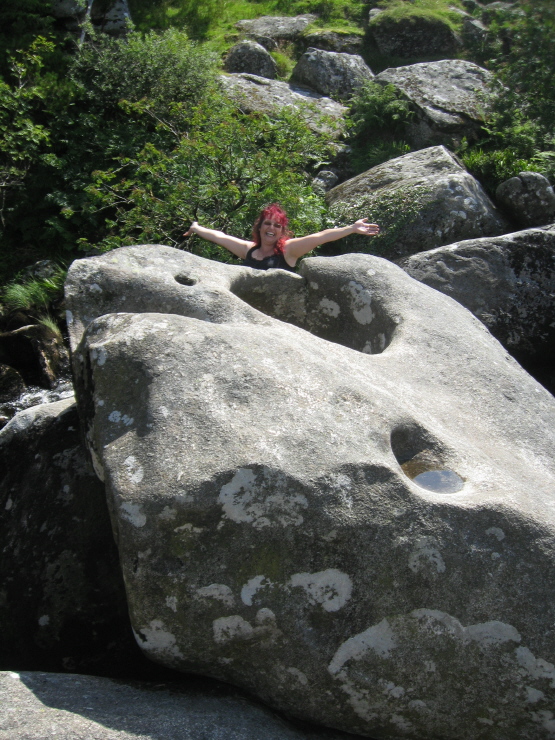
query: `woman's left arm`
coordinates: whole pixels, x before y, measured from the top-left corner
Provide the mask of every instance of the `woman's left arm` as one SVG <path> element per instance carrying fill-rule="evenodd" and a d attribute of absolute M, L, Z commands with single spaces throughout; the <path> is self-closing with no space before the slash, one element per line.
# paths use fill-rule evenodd
<path fill-rule="evenodd" d="M 302 237 L 294 238 L 287 241 L 284 248 L 284 255 L 295 260 L 303 256 L 321 244 L 337 240 L 351 234 L 356 233 L 368 236 L 373 236 L 379 234 L 379 225 L 368 223 L 368 219 L 364 218 L 357 221 L 352 225 L 338 228 L 327 229 L 320 232 Z"/>

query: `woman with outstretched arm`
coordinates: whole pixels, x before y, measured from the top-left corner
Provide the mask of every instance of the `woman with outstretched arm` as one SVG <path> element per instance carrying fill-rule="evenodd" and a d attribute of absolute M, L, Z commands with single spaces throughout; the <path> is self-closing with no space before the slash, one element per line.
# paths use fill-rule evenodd
<path fill-rule="evenodd" d="M 354 233 L 370 236 L 378 235 L 379 225 L 367 223 L 367 218 L 360 219 L 350 226 L 329 229 L 302 237 L 293 238 L 288 229 L 288 219 L 284 210 L 277 204 L 271 204 L 262 210 L 253 227 L 252 240 L 246 240 L 231 236 L 219 231 L 203 227 L 195 221 L 183 236 L 195 234 L 225 248 L 242 260 L 244 265 L 259 269 L 281 268 L 291 270 L 295 267 L 297 260 L 321 244 L 337 240 Z"/>

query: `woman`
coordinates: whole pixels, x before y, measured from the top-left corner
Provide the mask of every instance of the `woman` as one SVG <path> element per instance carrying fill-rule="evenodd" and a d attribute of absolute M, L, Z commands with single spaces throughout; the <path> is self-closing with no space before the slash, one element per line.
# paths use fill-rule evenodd
<path fill-rule="evenodd" d="M 184 235 L 196 234 L 227 249 L 233 254 L 242 260 L 244 265 L 263 270 L 273 268 L 294 269 L 297 260 L 321 244 L 336 240 L 354 233 L 370 236 L 379 234 L 379 226 L 367 223 L 367 218 L 361 219 L 350 226 L 329 229 L 302 237 L 294 238 L 288 229 L 288 219 L 284 210 L 277 204 L 271 204 L 262 210 L 253 227 L 252 240 L 250 241 L 231 236 L 219 231 L 202 227 L 195 221 Z"/>

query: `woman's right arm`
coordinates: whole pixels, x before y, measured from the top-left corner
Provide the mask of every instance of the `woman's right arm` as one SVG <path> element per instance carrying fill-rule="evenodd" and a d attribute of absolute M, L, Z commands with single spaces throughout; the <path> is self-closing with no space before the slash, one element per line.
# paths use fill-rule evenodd
<path fill-rule="evenodd" d="M 189 236 L 192 234 L 196 234 L 201 237 L 225 248 L 236 256 L 243 260 L 246 256 L 249 248 L 253 246 L 253 242 L 248 241 L 231 236 L 219 231 L 200 226 L 197 222 L 194 222 L 183 236 Z"/>

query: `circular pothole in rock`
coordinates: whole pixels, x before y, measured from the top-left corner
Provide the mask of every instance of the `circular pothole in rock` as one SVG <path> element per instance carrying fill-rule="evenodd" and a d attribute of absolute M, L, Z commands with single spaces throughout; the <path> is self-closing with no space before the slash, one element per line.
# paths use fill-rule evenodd
<path fill-rule="evenodd" d="M 449 467 L 447 463 L 448 454 L 444 446 L 440 443 L 428 432 L 415 423 L 401 426 L 394 430 L 391 436 L 392 449 L 403 472 L 408 478 L 421 487 L 427 490 L 438 493 L 456 493 L 464 488 L 464 479 Z"/>
<path fill-rule="evenodd" d="M 191 286 L 195 285 L 198 281 L 195 279 L 185 275 L 176 275 L 175 278 L 176 282 L 177 282 L 182 285 L 187 286 Z"/>

